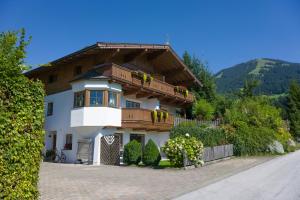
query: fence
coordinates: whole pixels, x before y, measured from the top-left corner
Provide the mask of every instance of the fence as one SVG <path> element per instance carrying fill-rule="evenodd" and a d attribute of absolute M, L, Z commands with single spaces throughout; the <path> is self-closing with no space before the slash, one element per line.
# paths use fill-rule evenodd
<path fill-rule="evenodd" d="M 175 117 L 174 120 L 174 126 L 176 126 L 183 122 L 189 122 L 194 123 L 200 126 L 201 125 L 206 125 L 212 127 L 216 127 L 220 125 L 221 124 L 221 120 L 219 119 L 211 121 L 200 120 L 180 118 L 181 117 Z"/>
<path fill-rule="evenodd" d="M 224 145 L 212 147 L 208 147 L 204 148 L 203 158 L 204 162 L 206 162 L 220 159 L 228 157 L 233 156 L 233 145 L 231 144 L 227 144 L 229 145 Z"/>
<path fill-rule="evenodd" d="M 208 147 L 204 148 L 203 156 L 202 158 L 204 162 L 207 162 L 225 158 L 233 156 L 233 145 L 231 144 L 227 144 L 229 145 L 219 145 L 221 146 Z M 183 165 L 185 168 L 194 164 L 189 160 L 185 151 L 183 153 Z"/>

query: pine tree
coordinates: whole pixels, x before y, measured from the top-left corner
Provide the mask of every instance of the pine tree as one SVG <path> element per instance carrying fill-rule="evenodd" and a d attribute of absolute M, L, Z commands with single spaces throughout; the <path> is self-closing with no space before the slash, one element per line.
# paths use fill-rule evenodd
<path fill-rule="evenodd" d="M 290 123 L 290 131 L 295 138 L 300 138 L 300 88 L 299 84 L 295 81 L 292 81 L 290 85 L 289 91 L 288 102 L 288 115 Z"/>
<path fill-rule="evenodd" d="M 201 81 L 203 85 L 202 87 L 198 86 L 194 86 L 192 89 L 195 93 L 195 94 L 198 99 L 203 98 L 210 102 L 214 101 L 216 97 L 216 87 L 215 80 L 213 75 L 209 70 L 207 63 L 202 62 L 202 61 L 194 56 L 192 58 L 190 55 L 186 50 L 183 55 L 183 61 L 189 68 L 196 77 L 197 78 Z"/>

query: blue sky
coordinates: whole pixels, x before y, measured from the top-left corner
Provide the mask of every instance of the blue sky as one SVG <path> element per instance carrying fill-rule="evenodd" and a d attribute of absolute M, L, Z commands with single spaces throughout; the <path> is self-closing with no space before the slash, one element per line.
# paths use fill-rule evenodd
<path fill-rule="evenodd" d="M 0 0 L 0 31 L 14 30 L 24 27 L 29 35 L 33 37 L 32 41 L 28 49 L 27 63 L 33 66 L 51 61 L 72 52 L 99 41 L 110 42 L 166 43 L 167 34 L 172 46 L 180 56 L 186 50 L 200 58 L 207 61 L 212 71 L 216 72 L 221 69 L 255 58 L 260 58 L 264 57 L 281 59 L 293 62 L 300 62 L 300 0 L 240 0 L 174 1 L 161 1 L 157 0 L 145 1 L 136 1 L 132 0 L 124 1 L 54 1 L 31 1 Z"/>

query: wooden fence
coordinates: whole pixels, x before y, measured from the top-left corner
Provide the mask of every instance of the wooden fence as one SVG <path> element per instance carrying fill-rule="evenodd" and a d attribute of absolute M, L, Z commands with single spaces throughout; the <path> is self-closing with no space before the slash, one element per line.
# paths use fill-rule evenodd
<path fill-rule="evenodd" d="M 204 150 L 202 160 L 205 162 L 207 162 L 222 159 L 224 158 L 233 156 L 233 145 L 231 144 L 227 144 L 229 145 L 224 145 L 212 147 L 208 147 L 204 148 Z M 183 164 L 184 168 L 185 168 L 194 164 L 189 160 L 185 151 L 183 151 Z"/>
<path fill-rule="evenodd" d="M 211 121 L 199 120 L 192 119 L 188 119 L 177 117 L 175 117 L 174 120 L 174 126 L 176 126 L 183 122 L 189 122 L 194 123 L 200 126 L 201 125 L 206 125 L 212 127 L 216 127 L 220 125 L 221 124 L 221 120 L 219 119 Z"/>
<path fill-rule="evenodd" d="M 220 159 L 228 157 L 233 156 L 233 145 L 231 144 L 227 144 L 229 145 L 224 145 L 212 147 L 208 147 L 204 148 L 203 158 L 204 162 L 206 162 Z"/>

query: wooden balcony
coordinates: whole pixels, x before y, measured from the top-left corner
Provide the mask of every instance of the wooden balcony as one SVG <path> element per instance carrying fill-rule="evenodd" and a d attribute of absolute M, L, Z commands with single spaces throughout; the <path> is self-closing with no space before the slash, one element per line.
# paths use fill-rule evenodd
<path fill-rule="evenodd" d="M 194 95 L 190 92 L 186 97 L 183 93 L 175 92 L 175 86 L 167 83 L 163 81 L 156 79 L 152 79 L 154 80 L 144 83 L 143 83 L 142 79 L 137 77 L 133 75 L 133 71 L 129 69 L 119 66 L 115 64 L 111 64 L 111 65 L 106 67 L 104 71 L 103 75 L 111 77 L 114 81 L 121 82 L 124 90 L 129 89 L 130 89 L 134 91 L 141 91 L 144 93 L 164 98 L 171 100 L 177 103 L 178 102 L 190 104 L 194 101 Z"/>
<path fill-rule="evenodd" d="M 122 128 L 127 128 L 137 130 L 158 131 L 169 131 L 173 126 L 174 122 L 174 118 L 173 116 L 169 114 L 169 116 L 165 119 L 160 120 L 159 117 L 155 122 L 153 119 L 151 110 L 134 108 L 123 108 L 122 111 Z"/>

